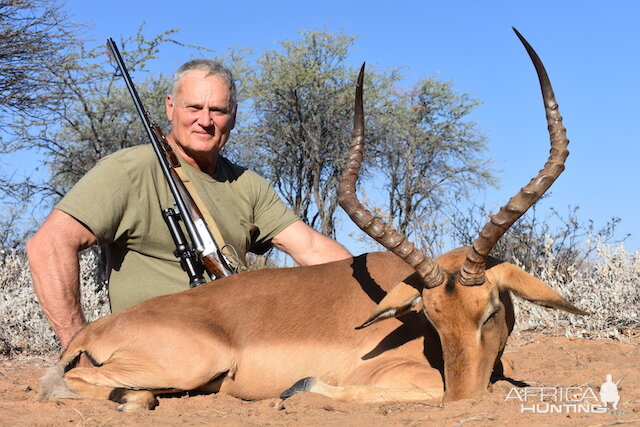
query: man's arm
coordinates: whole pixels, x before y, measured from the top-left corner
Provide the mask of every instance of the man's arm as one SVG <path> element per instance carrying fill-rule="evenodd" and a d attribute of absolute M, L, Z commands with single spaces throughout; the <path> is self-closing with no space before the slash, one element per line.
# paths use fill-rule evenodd
<path fill-rule="evenodd" d="M 310 227 L 302 221 L 297 220 L 275 236 L 272 240 L 272 244 L 277 248 L 289 254 L 301 266 L 320 264 L 349 258 L 352 256 L 346 248 L 334 240 L 321 234 Z"/>
<path fill-rule="evenodd" d="M 78 330 L 86 324 L 81 308 L 80 301 L 79 269 L 78 252 L 97 243 L 96 237 L 81 223 L 61 210 L 55 208 L 37 232 L 27 243 L 27 253 L 36 295 L 43 311 L 61 342 L 64 349 Z"/>

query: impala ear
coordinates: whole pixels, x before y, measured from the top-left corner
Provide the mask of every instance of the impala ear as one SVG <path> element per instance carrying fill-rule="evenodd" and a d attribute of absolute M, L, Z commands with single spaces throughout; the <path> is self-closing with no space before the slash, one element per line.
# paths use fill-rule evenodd
<path fill-rule="evenodd" d="M 419 310 L 422 305 L 422 299 L 421 292 L 415 287 L 404 282 L 397 283 L 378 304 L 374 312 L 365 323 L 355 328 L 361 329 L 379 321 L 392 317 L 397 317 L 405 314 L 414 309 Z"/>
<path fill-rule="evenodd" d="M 569 303 L 555 291 L 541 281 L 519 268 L 506 262 L 501 262 L 489 268 L 486 272 L 488 279 L 495 284 L 502 290 L 508 290 L 514 293 L 518 296 L 531 302 L 545 307 L 563 310 L 567 312 L 579 315 L 586 315 L 590 314 L 575 307 Z"/>

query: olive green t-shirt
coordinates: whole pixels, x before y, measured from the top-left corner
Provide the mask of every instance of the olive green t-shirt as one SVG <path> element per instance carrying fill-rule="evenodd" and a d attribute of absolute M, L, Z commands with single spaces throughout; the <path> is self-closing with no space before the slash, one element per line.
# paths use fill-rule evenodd
<path fill-rule="evenodd" d="M 188 277 L 173 253 L 175 246 L 160 210 L 173 207 L 173 199 L 154 152 L 149 144 L 121 150 L 104 158 L 78 182 L 56 206 L 87 226 L 97 238 L 99 245 L 108 245 L 110 265 L 109 293 L 112 311 L 118 311 L 147 299 L 188 289 Z M 262 253 L 269 248 L 271 239 L 299 218 L 286 206 L 266 180 L 255 173 L 232 163 L 220 156 L 213 176 L 203 173 L 181 160 L 182 165 L 217 225 L 226 243 L 232 245 L 238 253 L 240 261 L 244 262 L 246 252 Z"/>

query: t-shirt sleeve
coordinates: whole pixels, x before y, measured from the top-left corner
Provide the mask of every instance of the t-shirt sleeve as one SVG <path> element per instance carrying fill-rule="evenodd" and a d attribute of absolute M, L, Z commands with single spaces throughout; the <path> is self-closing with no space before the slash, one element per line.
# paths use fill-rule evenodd
<path fill-rule="evenodd" d="M 122 226 L 124 213 L 129 202 L 133 186 L 131 180 L 126 171 L 114 156 L 108 156 L 100 161 L 84 176 L 80 179 L 55 207 L 67 213 L 88 227 L 96 237 L 99 245 L 112 243 L 126 233 Z"/>
<path fill-rule="evenodd" d="M 271 239 L 300 218 L 289 208 L 278 195 L 273 187 L 263 178 L 253 172 L 250 172 L 255 191 L 254 214 L 254 224 L 256 228 L 255 236 L 252 236 L 252 244 L 251 251 L 259 254 L 264 252 L 271 247 Z"/>

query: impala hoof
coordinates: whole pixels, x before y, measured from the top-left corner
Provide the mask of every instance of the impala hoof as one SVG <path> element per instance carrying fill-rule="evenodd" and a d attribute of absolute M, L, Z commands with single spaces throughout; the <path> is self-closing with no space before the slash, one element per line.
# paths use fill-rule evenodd
<path fill-rule="evenodd" d="M 309 391 L 315 382 L 315 377 L 308 377 L 300 380 L 295 383 L 288 389 L 282 392 L 279 397 L 282 399 L 288 398 L 300 392 L 304 392 Z"/>
<path fill-rule="evenodd" d="M 147 390 L 134 390 L 121 388 L 117 388 L 112 390 L 109 396 L 109 399 L 122 404 L 117 407 L 117 411 L 126 412 L 153 410 L 158 405 L 158 401 L 153 394 L 153 393 Z"/>

